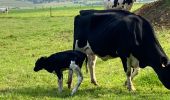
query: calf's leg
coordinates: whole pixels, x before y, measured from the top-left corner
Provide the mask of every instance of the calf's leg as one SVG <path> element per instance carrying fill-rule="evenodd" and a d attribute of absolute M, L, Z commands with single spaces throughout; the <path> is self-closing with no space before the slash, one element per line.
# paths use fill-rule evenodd
<path fill-rule="evenodd" d="M 70 69 L 68 75 L 68 81 L 67 82 L 69 90 L 71 87 L 73 74 L 73 70 Z"/>
<path fill-rule="evenodd" d="M 58 72 L 56 73 L 58 77 L 58 91 L 61 92 L 62 92 L 63 86 L 63 76 L 62 72 Z"/>
<path fill-rule="evenodd" d="M 73 89 L 71 94 L 72 96 L 75 92 L 76 94 L 76 92 L 81 84 L 81 83 L 83 80 L 83 76 L 81 72 L 80 67 L 77 67 L 79 66 L 75 64 L 75 61 L 71 61 L 70 67 L 75 73 L 76 71 L 76 73 L 78 80 L 77 84 L 76 85 Z"/>

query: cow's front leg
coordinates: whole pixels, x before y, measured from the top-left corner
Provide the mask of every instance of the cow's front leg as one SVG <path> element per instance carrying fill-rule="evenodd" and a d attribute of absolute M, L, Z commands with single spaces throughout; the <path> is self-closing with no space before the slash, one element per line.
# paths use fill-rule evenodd
<path fill-rule="evenodd" d="M 79 66 L 75 64 L 75 61 L 71 61 L 70 67 L 75 73 L 76 71 L 77 78 L 78 78 L 76 86 L 73 88 L 71 95 L 73 95 L 75 92 L 76 94 L 76 92 L 78 89 L 80 85 L 83 80 L 83 76 L 79 67 L 77 67 Z"/>
<path fill-rule="evenodd" d="M 73 70 L 71 69 L 69 69 L 68 78 L 67 85 L 68 83 L 68 87 L 70 90 L 71 87 L 73 74 Z"/>
<path fill-rule="evenodd" d="M 124 71 L 128 73 L 126 74 L 130 74 L 131 78 L 131 82 L 138 73 L 140 69 L 139 66 L 139 61 L 133 56 L 131 54 L 129 59 L 128 57 L 128 61 L 125 59 L 122 60 L 124 66 L 126 70 Z M 125 83 L 125 86 L 128 86 L 128 78 Z M 134 87 L 133 86 L 133 88 L 134 88 Z"/>
<path fill-rule="evenodd" d="M 95 84 L 93 85 L 98 85 L 98 84 L 96 80 L 95 71 L 95 63 L 96 65 L 97 56 L 96 56 L 93 54 L 89 55 L 88 56 L 88 64 L 90 72 L 91 79 L 91 83 Z"/>
<path fill-rule="evenodd" d="M 140 68 L 138 67 L 134 68 L 131 68 L 131 79 L 133 82 L 134 77 L 137 76 L 140 70 Z M 125 86 L 127 86 L 127 79 L 125 82 Z"/>
<path fill-rule="evenodd" d="M 138 76 L 138 72 L 140 71 L 139 65 L 139 63 L 138 59 L 131 55 L 131 66 L 133 67 L 133 71 L 131 79 L 132 77 L 132 81 L 133 79 L 137 74 Z"/>
<path fill-rule="evenodd" d="M 135 76 L 137 76 L 140 70 L 140 68 L 138 67 L 134 68 L 133 69 L 133 70 L 131 78 L 133 80 Z"/>
<path fill-rule="evenodd" d="M 129 91 L 133 91 L 136 90 L 133 85 L 132 80 L 132 76 L 131 78 L 132 73 L 131 60 L 130 58 L 127 58 L 127 73 L 126 71 L 127 79 L 127 87 Z"/>
<path fill-rule="evenodd" d="M 62 72 L 56 72 L 56 73 L 58 77 L 58 90 L 61 94 L 63 87 L 63 76 Z"/>

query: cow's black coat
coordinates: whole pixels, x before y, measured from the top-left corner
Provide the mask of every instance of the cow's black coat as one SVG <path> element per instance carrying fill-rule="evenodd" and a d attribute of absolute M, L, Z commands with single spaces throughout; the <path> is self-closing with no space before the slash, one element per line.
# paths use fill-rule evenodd
<path fill-rule="evenodd" d="M 93 52 L 100 57 L 104 57 L 108 55 L 112 57 L 120 57 L 124 66 L 126 63 L 127 58 L 131 54 L 139 60 L 139 64 L 141 68 L 143 68 L 147 66 L 151 66 L 157 74 L 160 80 L 164 85 L 166 88 L 170 89 L 170 62 L 167 56 L 163 50 L 155 35 L 155 33 L 150 23 L 142 17 L 126 11 L 118 10 L 112 10 L 111 13 L 106 13 L 111 11 L 106 10 L 99 11 L 93 10 L 88 10 L 86 11 L 80 11 L 80 15 L 75 16 L 74 29 L 74 43 L 73 45 L 75 49 L 75 41 L 78 40 L 78 47 L 81 48 L 86 46 L 88 42 Z M 166 67 L 162 67 L 162 64 L 166 65 L 164 66 Z M 125 70 L 126 72 L 126 67 Z"/>

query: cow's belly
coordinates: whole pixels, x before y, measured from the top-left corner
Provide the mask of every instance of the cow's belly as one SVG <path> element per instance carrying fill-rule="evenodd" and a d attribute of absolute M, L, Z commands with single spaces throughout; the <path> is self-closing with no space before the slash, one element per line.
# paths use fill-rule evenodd
<path fill-rule="evenodd" d="M 118 53 L 116 51 L 108 49 L 105 49 L 101 47 L 91 47 L 91 46 L 87 40 L 87 44 L 83 47 L 81 49 L 78 45 L 78 39 L 77 41 L 76 39 L 75 50 L 78 50 L 82 52 L 87 54 L 88 55 L 96 55 L 100 58 L 105 61 L 106 60 L 118 57 Z"/>
<path fill-rule="evenodd" d="M 103 57 L 97 56 L 100 58 L 104 61 L 111 59 L 113 59 L 117 57 L 113 57 L 109 55 L 107 55 Z"/>

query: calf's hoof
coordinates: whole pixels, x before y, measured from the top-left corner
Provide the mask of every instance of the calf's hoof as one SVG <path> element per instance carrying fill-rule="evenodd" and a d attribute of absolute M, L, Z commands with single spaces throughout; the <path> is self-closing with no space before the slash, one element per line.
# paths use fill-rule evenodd
<path fill-rule="evenodd" d="M 71 84 L 68 84 L 68 88 L 71 89 Z"/>
<path fill-rule="evenodd" d="M 69 82 L 67 82 L 69 90 L 70 88 L 71 90 L 71 83 Z"/>
<path fill-rule="evenodd" d="M 71 93 L 71 97 L 72 96 L 76 93 L 77 89 L 74 88 Z"/>

